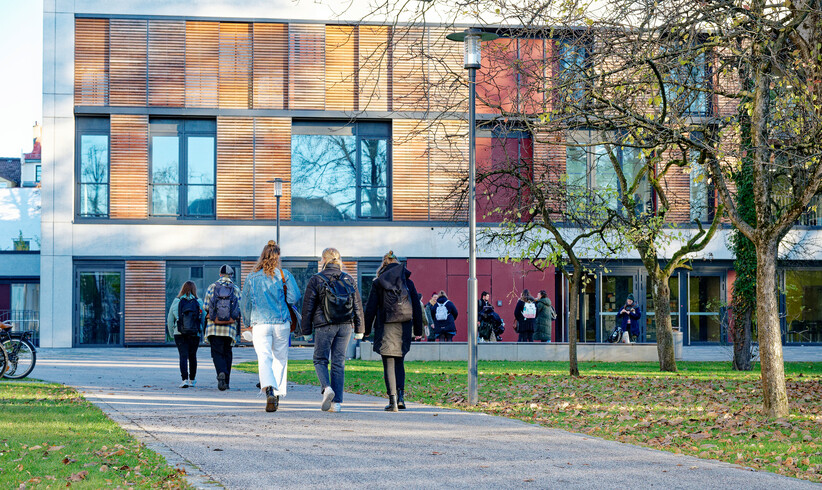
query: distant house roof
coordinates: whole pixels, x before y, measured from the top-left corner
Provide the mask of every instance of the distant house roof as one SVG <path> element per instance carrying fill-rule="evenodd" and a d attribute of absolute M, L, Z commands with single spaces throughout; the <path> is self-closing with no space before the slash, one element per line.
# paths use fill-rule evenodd
<path fill-rule="evenodd" d="M 40 141 L 35 141 L 33 145 L 33 150 L 29 153 L 24 153 L 23 158 L 27 161 L 41 161 L 41 145 Z"/>
<path fill-rule="evenodd" d="M 0 177 L 14 183 L 15 187 L 20 185 L 21 173 L 21 162 L 20 158 L 4 158 L 0 157 Z"/>

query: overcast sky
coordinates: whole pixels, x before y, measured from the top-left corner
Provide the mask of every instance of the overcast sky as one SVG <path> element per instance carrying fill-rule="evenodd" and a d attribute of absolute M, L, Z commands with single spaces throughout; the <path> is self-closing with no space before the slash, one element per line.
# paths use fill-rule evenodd
<path fill-rule="evenodd" d="M 30 152 L 32 147 L 32 127 L 36 121 L 41 121 L 42 107 L 42 0 L 0 0 L 0 75 L 0 149 L 0 157 L 20 157 L 21 151 Z"/>

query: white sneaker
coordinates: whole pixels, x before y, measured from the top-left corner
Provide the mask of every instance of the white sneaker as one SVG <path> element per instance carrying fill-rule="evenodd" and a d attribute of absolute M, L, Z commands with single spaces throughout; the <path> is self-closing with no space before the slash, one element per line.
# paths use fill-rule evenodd
<path fill-rule="evenodd" d="M 180 383 L 179 388 L 188 388 L 190 385 L 188 380 L 186 379 L 187 380 L 182 380 L 181 385 Z"/>
<path fill-rule="evenodd" d="M 341 403 L 333 403 L 329 410 L 328 411 L 333 413 L 337 413 L 341 412 Z"/>
<path fill-rule="evenodd" d="M 333 399 L 335 395 L 334 390 L 330 387 L 326 387 L 322 394 L 323 398 L 321 408 L 324 411 L 328 411 L 331 407 Z"/>
<path fill-rule="evenodd" d="M 196 387 L 196 380 L 189 380 L 189 386 L 192 387 Z"/>

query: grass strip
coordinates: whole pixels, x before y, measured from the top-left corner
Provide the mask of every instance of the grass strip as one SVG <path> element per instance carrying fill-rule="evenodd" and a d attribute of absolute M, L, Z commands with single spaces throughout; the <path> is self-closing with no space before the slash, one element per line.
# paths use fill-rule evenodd
<path fill-rule="evenodd" d="M 792 414 L 786 419 L 770 420 L 760 414 L 761 396 L 758 365 L 750 372 L 733 371 L 727 362 L 678 362 L 679 373 L 659 373 L 657 363 L 580 363 L 581 378 L 568 378 L 566 362 L 526 362 L 480 361 L 479 366 L 480 405 L 473 408 L 466 404 L 466 364 L 461 362 L 407 362 L 406 399 L 439 406 L 499 415 L 541 425 L 708 459 L 713 459 L 822 483 L 822 363 L 786 363 L 787 385 Z M 346 363 L 346 391 L 385 397 L 381 362 L 352 360 Z M 294 383 L 318 385 L 312 361 L 290 361 L 288 377 Z M 256 373 L 256 361 L 239 365 L 240 369 Z"/>
<path fill-rule="evenodd" d="M 184 470 L 169 467 L 163 457 L 148 449 L 115 423 L 74 389 L 56 384 L 29 381 L 21 382 L 1 381 L 0 386 L 0 488 L 61 488 L 75 485 L 85 488 L 190 488 L 184 478 Z"/>

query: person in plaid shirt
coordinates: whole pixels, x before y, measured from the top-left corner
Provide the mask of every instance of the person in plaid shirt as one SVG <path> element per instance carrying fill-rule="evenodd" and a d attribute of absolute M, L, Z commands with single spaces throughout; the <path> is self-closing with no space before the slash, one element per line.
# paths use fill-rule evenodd
<path fill-rule="evenodd" d="M 240 329 L 240 321 L 239 317 L 231 324 L 222 324 L 214 319 L 210 313 L 209 308 L 216 307 L 212 303 L 217 285 L 225 285 L 233 289 L 237 306 L 241 298 L 240 288 L 230 279 L 234 274 L 233 268 L 227 264 L 220 267 L 220 278 L 208 287 L 204 300 L 204 305 L 207 321 L 204 336 L 211 349 L 211 353 L 217 376 L 219 390 L 223 391 L 230 388 L 230 377 L 233 358 L 232 348 L 237 340 Z"/>

